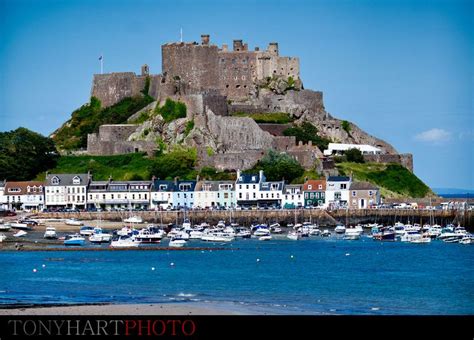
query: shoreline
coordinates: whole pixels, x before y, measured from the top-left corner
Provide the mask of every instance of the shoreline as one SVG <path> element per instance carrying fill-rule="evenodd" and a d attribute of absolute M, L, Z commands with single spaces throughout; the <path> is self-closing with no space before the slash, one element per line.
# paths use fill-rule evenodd
<path fill-rule="evenodd" d="M 264 315 L 266 314 L 271 315 L 274 313 L 256 312 L 241 306 L 226 302 L 224 303 L 210 302 L 186 303 L 154 303 L 132 304 L 95 303 L 89 304 L 61 304 L 47 305 L 43 304 L 37 305 L 14 305 L 0 306 L 0 315 L 74 315 Z"/>

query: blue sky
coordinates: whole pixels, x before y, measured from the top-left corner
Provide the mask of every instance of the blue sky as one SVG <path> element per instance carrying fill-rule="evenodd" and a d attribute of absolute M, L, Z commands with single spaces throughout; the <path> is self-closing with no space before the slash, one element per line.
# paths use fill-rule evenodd
<path fill-rule="evenodd" d="M 213 44 L 231 43 L 233 39 L 244 39 L 251 47 L 265 47 L 269 41 L 278 41 L 281 55 L 300 56 L 301 74 L 305 88 L 323 91 L 326 109 L 336 117 L 352 121 L 370 133 L 391 143 L 400 152 L 413 152 L 416 174 L 432 187 L 453 187 L 474 189 L 473 72 L 473 1 L 446 0 L 442 1 L 337 0 L 317 1 L 188 1 L 56 0 L 26 1 L 0 0 L 0 130 L 4 131 L 23 126 L 47 135 L 69 118 L 71 112 L 89 99 L 92 74 L 100 72 L 99 55 L 104 54 L 104 72 L 134 71 L 138 73 L 141 64 L 148 63 L 152 73 L 161 73 L 161 43 L 179 40 L 179 31 L 182 26 L 185 41 L 200 40 L 200 33 L 210 33 Z"/>

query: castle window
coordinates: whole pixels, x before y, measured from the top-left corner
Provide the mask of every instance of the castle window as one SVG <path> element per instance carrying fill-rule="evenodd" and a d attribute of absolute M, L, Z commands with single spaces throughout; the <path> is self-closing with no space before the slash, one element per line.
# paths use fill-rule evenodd
<path fill-rule="evenodd" d="M 238 90 L 241 86 L 242 85 L 236 85 L 236 87 Z"/>
<path fill-rule="evenodd" d="M 226 88 L 229 88 L 229 84 L 226 84 Z"/>
<path fill-rule="evenodd" d="M 247 85 L 244 85 L 244 88 L 247 88 Z"/>
<path fill-rule="evenodd" d="M 276 70 L 274 70 L 273 73 L 276 73 Z"/>
<path fill-rule="evenodd" d="M 226 61 L 224 60 L 226 59 L 222 58 L 221 61 L 223 63 Z"/>

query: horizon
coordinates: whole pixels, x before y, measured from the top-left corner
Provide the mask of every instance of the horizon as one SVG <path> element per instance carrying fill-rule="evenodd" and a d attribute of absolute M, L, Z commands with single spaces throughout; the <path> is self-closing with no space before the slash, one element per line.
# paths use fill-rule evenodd
<path fill-rule="evenodd" d="M 342 1 L 293 2 L 283 1 L 273 5 L 268 2 L 243 1 L 226 6 L 225 2 L 205 1 L 198 3 L 178 1 L 172 5 L 154 1 L 44 1 L 40 3 L 31 0 L 15 1 L 1 0 L 0 5 L 2 9 L 0 29 L 5 40 L 0 50 L 0 69 L 3 74 L 0 95 L 2 125 L 0 131 L 14 130 L 22 126 L 47 136 L 69 119 L 73 111 L 89 101 L 93 74 L 101 73 L 99 57 L 103 56 L 104 72 L 139 72 L 141 64 L 149 64 L 151 74 L 161 73 L 161 44 L 180 40 L 180 27 L 183 27 L 183 41 L 199 41 L 200 34 L 210 34 L 211 43 L 219 46 L 242 38 L 252 50 L 256 45 L 263 49 L 272 41 L 278 41 L 281 55 L 300 57 L 301 75 L 305 88 L 323 92 L 326 110 L 336 118 L 349 120 L 370 134 L 387 141 L 401 153 L 413 153 L 415 174 L 432 188 L 474 190 L 472 168 L 474 164 L 471 145 L 474 140 L 472 102 L 472 56 L 473 46 L 472 3 L 468 1 L 382 1 L 377 3 L 367 0 L 358 2 Z M 228 12 L 245 13 L 245 17 L 234 23 L 228 21 Z M 262 27 L 262 15 L 268 15 L 267 23 Z"/>

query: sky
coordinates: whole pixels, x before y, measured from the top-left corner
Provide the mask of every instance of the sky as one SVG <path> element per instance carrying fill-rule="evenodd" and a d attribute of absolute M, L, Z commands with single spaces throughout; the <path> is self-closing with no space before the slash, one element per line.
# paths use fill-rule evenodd
<path fill-rule="evenodd" d="M 184 41 L 200 41 L 200 34 L 211 34 L 211 43 L 231 45 L 233 39 L 244 39 L 252 50 L 256 45 L 264 49 L 270 41 L 278 41 L 281 56 L 300 56 L 300 75 L 306 89 L 323 91 L 326 110 L 337 118 L 349 120 L 368 132 L 392 144 L 400 153 L 413 153 L 415 173 L 431 187 L 474 189 L 474 121 L 473 55 L 474 35 L 474 1 L 448 0 L 364 0 L 260 1 L 238 0 L 231 1 L 91 0 L 0 0 L 0 131 L 14 130 L 21 125 L 47 136 L 68 119 L 73 111 L 89 100 L 93 74 L 100 72 L 99 55 L 104 56 L 104 72 L 140 71 L 140 65 L 147 63 L 153 75 L 161 72 L 161 44 L 179 40 L 182 27 Z"/>

